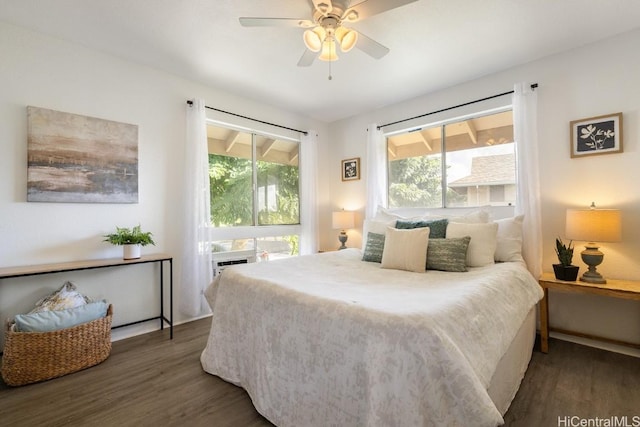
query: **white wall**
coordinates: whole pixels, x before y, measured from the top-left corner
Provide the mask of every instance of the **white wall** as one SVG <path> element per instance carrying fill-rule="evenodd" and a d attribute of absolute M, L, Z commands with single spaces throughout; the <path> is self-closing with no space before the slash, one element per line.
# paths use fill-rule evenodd
<path fill-rule="evenodd" d="M 120 256 L 119 249 L 101 242 L 101 236 L 116 227 L 139 224 L 154 233 L 158 246 L 145 248 L 145 252 L 167 252 L 179 259 L 180 238 L 180 209 L 185 99 L 203 97 L 207 104 L 300 129 L 316 129 L 319 133 L 319 170 L 329 172 L 321 177 L 319 194 L 320 248 L 336 248 L 338 231 L 330 229 L 331 211 L 340 208 L 360 210 L 359 226 L 364 212 L 366 166 L 365 143 L 368 123 L 382 124 L 512 89 L 513 82 L 530 81 L 538 84 L 544 244 L 544 267 L 549 271 L 554 260 L 553 239 L 563 234 L 565 208 L 588 205 L 593 199 L 602 207 L 617 207 L 623 210 L 624 242 L 602 245 L 607 257 L 599 269 L 606 276 L 640 280 L 640 240 L 637 233 L 640 227 L 638 131 L 640 98 L 640 57 L 636 54 L 640 39 L 640 31 L 628 33 L 599 43 L 531 63 L 458 86 L 328 125 L 251 100 L 242 98 L 89 49 L 0 22 L 0 148 L 0 267 Z M 139 125 L 139 204 L 128 205 L 26 203 L 26 105 L 31 105 Z M 0 280 L 0 320 L 30 309 L 35 301 L 67 280 L 73 280 L 83 291 L 96 298 L 106 298 L 115 305 L 115 324 L 157 314 L 157 271 L 149 266 L 130 267 L 8 280 Z M 552 325 L 638 342 L 640 338 L 640 308 L 638 302 L 554 293 L 550 305 Z M 569 157 L 569 121 L 619 111 L 624 112 L 624 153 L 575 159 Z M 340 182 L 340 159 L 361 157 L 361 181 Z M 351 231 L 348 246 L 359 246 L 361 235 L 356 231 Z M 179 278 L 179 262 L 176 258 L 175 281 Z M 176 311 L 176 321 L 188 320 Z M 138 331 L 114 332 L 114 337 Z M 176 289 L 176 308 L 180 296 Z M 158 328 L 155 323 L 146 329 Z"/>
<path fill-rule="evenodd" d="M 636 30 L 604 41 L 540 60 L 441 91 L 331 124 L 330 139 L 335 155 L 330 165 L 334 178 L 331 182 L 331 205 L 320 217 L 329 219 L 331 210 L 344 206 L 364 212 L 366 179 L 342 183 L 339 177 L 339 159 L 359 156 L 365 160 L 366 127 L 370 123 L 383 124 L 511 90 L 515 82 L 538 82 L 538 101 L 539 139 L 544 248 L 543 264 L 545 271 L 552 271 L 551 264 L 556 262 L 553 244 L 556 236 L 564 237 L 564 214 L 567 207 L 587 207 L 593 200 L 601 208 L 620 208 L 623 213 L 623 242 L 603 244 L 601 248 L 606 254 L 604 262 L 598 269 L 606 277 L 640 280 L 640 192 L 637 187 L 640 180 L 639 130 L 640 88 L 640 31 Z M 640 343 L 640 303 L 599 297 L 553 293 L 550 300 L 551 324 L 555 326 Z M 624 153 L 571 159 L 569 149 L 569 121 L 622 111 L 624 115 Z M 326 248 L 333 247 L 338 231 L 324 234 L 322 245 Z M 359 246 L 361 236 L 355 231 L 349 233 L 351 246 Z M 579 243 L 574 261 L 584 271 L 585 267 L 578 254 L 582 249 Z M 468 112 L 468 108 L 446 113 L 455 116 Z M 442 119 L 442 115 L 428 120 Z"/>
<path fill-rule="evenodd" d="M 314 129 L 318 131 L 320 157 L 326 159 L 326 124 L 182 79 L 172 75 L 8 24 L 0 23 L 0 148 L 0 267 L 115 257 L 121 257 L 121 249 L 102 242 L 102 236 L 120 226 L 142 224 L 143 228 L 153 232 L 157 245 L 144 248 L 143 253 L 165 252 L 174 256 L 175 299 L 174 312 L 178 322 L 186 320 L 177 309 L 179 305 L 181 179 L 183 175 L 183 147 L 185 136 L 185 102 L 191 98 L 203 98 L 207 105 L 303 130 Z M 139 204 L 92 204 L 26 203 L 27 130 L 26 109 L 29 105 L 139 125 Z M 158 270 L 146 265 L 15 279 L 0 280 L 0 320 L 30 310 L 36 301 L 68 280 L 74 281 L 81 291 L 95 298 L 105 298 L 114 305 L 114 325 L 158 315 Z M 159 327 L 156 322 L 113 332 L 115 338 Z M 329 189 L 326 185 L 320 189 L 320 198 L 327 203 Z M 277 129 L 251 123 L 255 129 L 277 133 Z M 228 116 L 224 120 L 241 125 L 247 125 Z"/>

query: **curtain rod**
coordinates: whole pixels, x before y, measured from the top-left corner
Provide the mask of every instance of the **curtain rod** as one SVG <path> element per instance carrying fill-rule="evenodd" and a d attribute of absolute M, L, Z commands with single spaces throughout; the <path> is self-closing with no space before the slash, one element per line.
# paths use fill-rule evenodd
<path fill-rule="evenodd" d="M 431 115 L 446 111 L 465 106 L 495 98 L 514 93 L 514 89 L 506 92 L 471 101 L 450 107 L 427 113 L 416 116 L 377 126 L 378 131 L 379 130 L 384 127 L 389 126 L 396 124 Z M 532 90 L 538 87 L 538 83 L 535 83 L 530 86 Z"/>
<path fill-rule="evenodd" d="M 205 108 L 219 112 L 249 120 L 273 126 L 280 128 L 297 132 L 304 134 L 305 136 L 308 135 L 308 132 L 276 124 L 245 116 L 208 106 L 205 105 Z M 192 105 L 193 101 L 187 99 L 187 104 Z"/>

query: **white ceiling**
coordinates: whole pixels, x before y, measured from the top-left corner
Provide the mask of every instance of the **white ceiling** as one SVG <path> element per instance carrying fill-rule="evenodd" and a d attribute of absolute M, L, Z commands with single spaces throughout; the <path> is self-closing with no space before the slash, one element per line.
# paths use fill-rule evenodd
<path fill-rule="evenodd" d="M 78 43 L 224 90 L 327 122 L 337 120 L 437 90 L 640 27 L 640 0 L 421 0 L 355 23 L 352 27 L 391 49 L 389 55 L 377 60 L 356 49 L 340 56 L 332 65 L 333 80 L 328 81 L 329 63 L 316 60 L 311 67 L 301 68 L 296 65 L 303 52 L 302 28 L 241 27 L 238 20 L 240 16 L 305 18 L 310 20 L 312 7 L 309 0 L 0 0 L 0 20 Z"/>

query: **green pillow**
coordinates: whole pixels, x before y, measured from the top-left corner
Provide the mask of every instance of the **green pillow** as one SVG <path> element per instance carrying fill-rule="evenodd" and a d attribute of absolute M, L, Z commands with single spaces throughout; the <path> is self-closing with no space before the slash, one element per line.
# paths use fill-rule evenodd
<path fill-rule="evenodd" d="M 466 236 L 460 238 L 430 239 L 427 252 L 427 269 L 454 272 L 467 272 L 466 259 L 467 251 L 471 237 Z"/>
<path fill-rule="evenodd" d="M 436 220 L 397 220 L 396 225 L 396 229 L 411 229 L 416 228 L 429 227 L 430 229 L 429 239 L 445 238 L 448 223 L 448 219 L 440 219 Z"/>
<path fill-rule="evenodd" d="M 369 232 L 367 235 L 367 241 L 363 255 L 362 261 L 364 261 L 381 263 L 384 247 L 385 235 L 376 233 Z"/>

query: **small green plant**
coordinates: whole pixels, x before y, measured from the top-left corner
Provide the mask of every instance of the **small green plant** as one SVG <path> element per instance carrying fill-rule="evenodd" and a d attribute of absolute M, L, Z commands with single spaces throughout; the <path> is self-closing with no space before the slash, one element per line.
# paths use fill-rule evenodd
<path fill-rule="evenodd" d="M 574 248 L 572 246 L 572 241 L 567 245 L 564 244 L 560 238 L 556 238 L 556 246 L 555 250 L 559 261 L 563 266 L 568 266 L 572 265 L 573 252 Z"/>
<path fill-rule="evenodd" d="M 104 241 L 116 245 L 138 244 L 142 246 L 150 245 L 155 245 L 151 232 L 142 232 L 140 224 L 131 229 L 127 228 L 116 227 L 116 232 L 102 236 L 105 237 Z"/>

